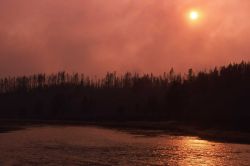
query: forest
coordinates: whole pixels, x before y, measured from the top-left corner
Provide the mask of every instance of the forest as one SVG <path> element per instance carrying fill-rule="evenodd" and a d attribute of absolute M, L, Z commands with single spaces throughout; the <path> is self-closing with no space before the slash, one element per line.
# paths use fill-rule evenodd
<path fill-rule="evenodd" d="M 130 73 L 119 75 L 114 72 L 108 73 L 102 78 L 93 78 L 77 73 L 70 74 L 65 72 L 60 72 L 49 75 L 42 73 L 29 76 L 0 78 L 0 119 L 43 120 L 102 121 L 173 121 L 196 124 L 207 126 L 222 126 L 246 131 L 250 131 L 250 62 L 242 62 L 237 64 L 231 64 L 206 71 L 194 72 L 191 68 L 185 75 L 176 74 L 173 69 L 161 75 Z"/>

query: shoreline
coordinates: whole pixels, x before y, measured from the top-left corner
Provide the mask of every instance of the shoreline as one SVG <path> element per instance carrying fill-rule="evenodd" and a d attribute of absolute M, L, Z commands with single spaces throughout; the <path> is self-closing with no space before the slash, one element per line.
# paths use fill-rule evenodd
<path fill-rule="evenodd" d="M 43 120 L 20 120 L 0 119 L 0 133 L 6 133 L 24 129 L 28 127 L 38 127 L 50 125 L 51 126 L 92 126 L 116 130 L 126 132 L 133 134 L 152 137 L 162 135 L 187 136 L 192 136 L 197 137 L 200 139 L 214 142 L 229 143 L 246 144 L 250 144 L 250 132 L 246 132 L 231 130 L 226 130 L 214 128 L 210 128 L 198 127 L 193 125 L 189 125 L 177 122 L 164 122 L 166 121 L 161 122 L 143 121 L 131 121 L 117 122 L 113 121 L 105 122 L 106 121 L 98 122 L 77 121 Z"/>

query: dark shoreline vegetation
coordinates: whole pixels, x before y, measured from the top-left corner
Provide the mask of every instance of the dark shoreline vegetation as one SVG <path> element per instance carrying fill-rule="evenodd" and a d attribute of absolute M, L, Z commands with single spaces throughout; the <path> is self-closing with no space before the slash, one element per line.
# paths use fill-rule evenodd
<path fill-rule="evenodd" d="M 70 74 L 63 72 L 49 75 L 43 74 L 38 74 L 30 76 L 1 78 L 0 83 L 0 119 L 30 120 L 48 120 L 71 121 L 94 122 L 124 122 L 128 121 L 163 122 L 173 121 L 184 124 L 206 128 L 213 128 L 222 130 L 250 132 L 250 63 L 243 62 L 238 64 L 232 64 L 211 70 L 194 73 L 191 68 L 186 75 L 175 74 L 173 68 L 169 73 L 165 73 L 161 76 L 155 76 L 151 74 L 140 75 L 135 73 L 127 73 L 121 76 L 117 76 L 115 72 L 109 73 L 103 78 L 97 79 L 91 79 L 79 73 Z"/>

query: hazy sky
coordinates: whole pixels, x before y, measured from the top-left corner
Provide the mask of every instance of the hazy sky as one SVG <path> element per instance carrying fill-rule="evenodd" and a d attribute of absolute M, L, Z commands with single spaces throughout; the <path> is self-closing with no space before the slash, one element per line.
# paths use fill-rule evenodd
<path fill-rule="evenodd" d="M 123 72 L 127 71 L 163 73 L 173 67 L 178 71 L 185 71 L 189 68 L 202 69 L 230 63 L 250 60 L 250 0 L 245 0 L 0 0 L 0 76 L 28 74 L 39 72 L 55 72 L 61 70 L 65 70 L 69 72 L 82 72 L 91 75 L 100 75 L 108 71 L 114 71 Z M 194 23 L 185 16 L 192 8 L 201 12 L 202 17 Z"/>

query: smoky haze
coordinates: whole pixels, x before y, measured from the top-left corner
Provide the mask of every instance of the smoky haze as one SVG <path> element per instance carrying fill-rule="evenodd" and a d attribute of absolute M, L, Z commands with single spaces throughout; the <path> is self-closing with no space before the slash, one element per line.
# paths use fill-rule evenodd
<path fill-rule="evenodd" d="M 211 1 L 203 0 L 110 0 L 73 0 L 69 1 L 59 0 L 0 0 L 0 76 L 30 74 L 40 72 L 50 73 L 64 70 L 70 72 L 81 72 L 90 75 L 102 75 L 108 71 L 126 72 L 126 71 L 143 73 L 150 72 L 158 74 L 168 70 L 172 67 L 179 72 L 183 72 L 190 68 L 197 70 L 202 70 L 231 62 L 248 61 L 250 54 L 250 27 L 249 20 L 250 0 L 215 0 Z M 198 8 L 205 16 L 195 25 L 191 25 L 185 14 L 192 8 Z"/>

